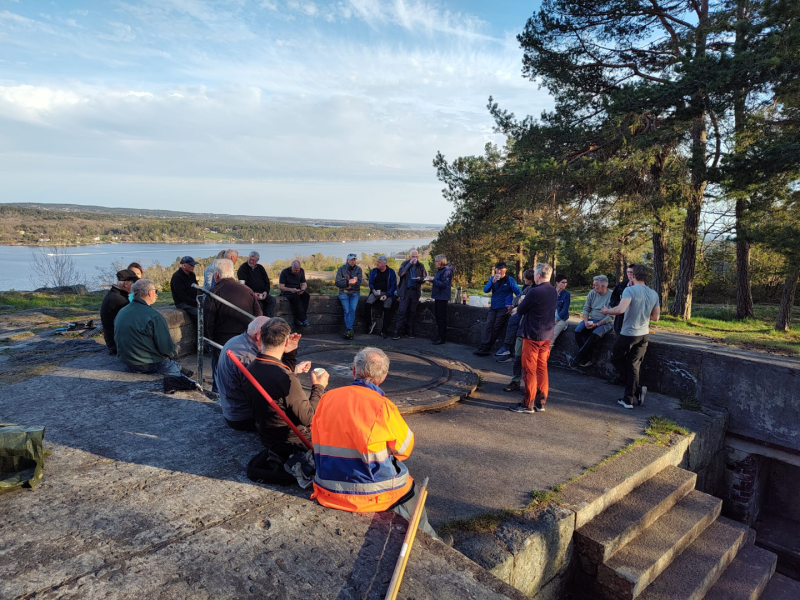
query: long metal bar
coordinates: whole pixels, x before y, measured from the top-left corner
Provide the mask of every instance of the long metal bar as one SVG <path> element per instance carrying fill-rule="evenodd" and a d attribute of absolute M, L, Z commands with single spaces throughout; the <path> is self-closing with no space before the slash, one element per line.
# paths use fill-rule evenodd
<path fill-rule="evenodd" d="M 223 304 L 233 309 L 246 316 L 251 320 L 253 320 L 257 317 L 240 308 L 236 306 L 230 302 L 211 292 L 203 290 L 202 286 L 196 284 L 192 284 L 192 287 L 201 290 Z"/>
<path fill-rule="evenodd" d="M 384 600 L 395 600 L 397 596 L 410 553 L 416 534 L 427 495 L 427 489 L 429 478 L 426 477 L 419 491 L 419 497 L 417 502 L 404 539 L 395 569 Z"/>
<path fill-rule="evenodd" d="M 223 346 L 205 337 L 203 337 L 204 343 L 210 345 L 215 348 L 221 351 L 223 348 Z"/>
<path fill-rule="evenodd" d="M 299 438 L 309 449 L 313 450 L 313 446 L 296 426 L 292 422 L 284 412 L 263 388 L 230 349 L 226 354 L 256 389 L 268 402 L 271 406 Z"/>
<path fill-rule="evenodd" d="M 196 369 L 198 381 L 202 390 L 203 380 L 204 338 L 203 333 L 204 329 L 203 306 L 204 294 L 198 294 L 196 298 L 198 312 L 197 331 L 197 369 Z"/>

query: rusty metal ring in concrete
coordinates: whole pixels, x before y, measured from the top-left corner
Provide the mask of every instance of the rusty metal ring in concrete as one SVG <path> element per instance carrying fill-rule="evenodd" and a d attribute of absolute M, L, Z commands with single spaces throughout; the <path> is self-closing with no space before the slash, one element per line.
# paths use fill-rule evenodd
<path fill-rule="evenodd" d="M 389 375 L 382 386 L 388 398 L 394 402 L 402 414 L 411 414 L 450 407 L 473 392 L 479 381 L 477 374 L 467 365 L 458 361 L 389 347 L 383 348 L 392 363 Z M 354 355 L 365 345 L 327 341 L 315 344 L 312 339 L 309 344 L 299 352 L 298 361 L 311 360 L 313 368 L 322 367 L 330 373 L 329 390 L 351 384 L 352 376 L 351 367 Z M 305 388 L 310 389 L 310 375 L 304 374 L 300 378 Z"/>

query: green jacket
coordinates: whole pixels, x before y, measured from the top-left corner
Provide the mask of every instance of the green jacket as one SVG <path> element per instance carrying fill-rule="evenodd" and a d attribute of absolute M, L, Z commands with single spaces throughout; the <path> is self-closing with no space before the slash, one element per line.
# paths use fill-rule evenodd
<path fill-rule="evenodd" d="M 160 363 L 176 354 L 176 347 L 172 339 L 165 319 L 159 312 L 149 306 L 142 300 L 137 298 L 131 303 L 120 310 L 115 319 L 114 326 L 114 337 L 117 347 L 118 359 L 128 366 L 144 366 Z"/>

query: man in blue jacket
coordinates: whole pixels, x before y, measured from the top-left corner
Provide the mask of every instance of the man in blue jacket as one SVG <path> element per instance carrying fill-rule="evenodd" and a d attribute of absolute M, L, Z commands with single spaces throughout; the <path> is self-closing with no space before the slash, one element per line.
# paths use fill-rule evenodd
<path fill-rule="evenodd" d="M 435 266 L 437 269 L 436 275 L 432 278 L 432 289 L 431 296 L 434 301 L 435 312 L 435 316 L 437 324 L 438 336 L 432 341 L 433 345 L 440 345 L 446 343 L 447 333 L 447 305 L 451 298 L 454 269 L 453 265 L 449 265 L 445 255 L 440 254 L 435 257 Z"/>
<path fill-rule="evenodd" d="M 501 261 L 495 264 L 495 274 L 489 280 L 484 288 L 484 293 L 492 292 L 491 302 L 485 326 L 483 332 L 480 346 L 473 354 L 479 356 L 488 356 L 490 351 L 500 334 L 504 332 L 513 306 L 513 298 L 520 295 L 521 291 L 515 280 L 507 274 L 507 264 Z"/>
<path fill-rule="evenodd" d="M 390 321 L 390 312 L 397 286 L 396 272 L 387 266 L 387 257 L 382 255 L 376 259 L 376 267 L 370 271 L 368 283 L 369 289 L 369 294 L 366 301 L 365 316 L 369 333 L 373 333 L 377 317 L 382 317 L 380 334 L 382 339 L 387 339 Z"/>

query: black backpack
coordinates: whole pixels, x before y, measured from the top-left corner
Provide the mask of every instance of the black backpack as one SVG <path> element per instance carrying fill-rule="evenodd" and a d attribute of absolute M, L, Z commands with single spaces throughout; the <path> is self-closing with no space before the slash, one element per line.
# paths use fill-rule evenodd
<path fill-rule="evenodd" d="M 278 455 L 271 450 L 265 449 L 250 460 L 247 466 L 247 477 L 251 480 L 257 483 L 286 486 L 292 485 L 297 483 L 295 477 L 284 469 L 284 460 Z"/>
<path fill-rule="evenodd" d="M 177 376 L 171 375 L 164 377 L 163 384 L 163 389 L 166 394 L 172 394 L 179 391 L 189 391 L 198 390 L 197 382 L 182 374 Z"/>

